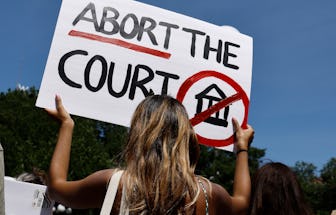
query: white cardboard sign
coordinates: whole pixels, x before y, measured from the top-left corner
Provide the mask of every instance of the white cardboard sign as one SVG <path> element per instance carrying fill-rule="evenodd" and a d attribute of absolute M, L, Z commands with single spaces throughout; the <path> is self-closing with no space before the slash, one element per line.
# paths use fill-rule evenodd
<path fill-rule="evenodd" d="M 20 215 L 24 214 L 31 215 L 48 215 L 52 214 L 52 209 L 54 205 L 54 201 L 46 194 L 46 186 L 42 185 L 24 182 L 18 181 L 9 177 L 4 178 L 5 202 L 5 209 L 6 215 Z"/>
<path fill-rule="evenodd" d="M 131 117 L 138 103 L 147 96 L 153 94 L 168 94 L 180 100 L 187 109 L 189 116 L 192 121 L 201 143 L 218 147 L 229 147 L 232 151 L 233 131 L 231 119 L 235 116 L 242 124 L 246 124 L 251 85 L 252 67 L 252 38 L 246 35 L 189 17 L 156 7 L 134 1 L 112 0 L 81 1 L 63 0 L 36 105 L 45 108 L 54 108 L 54 98 L 56 93 L 62 97 L 64 105 L 71 114 L 82 116 L 125 126 L 129 126 Z M 202 114 L 205 110 L 211 111 L 207 116 Z M 218 103 L 218 107 L 208 108 Z"/>

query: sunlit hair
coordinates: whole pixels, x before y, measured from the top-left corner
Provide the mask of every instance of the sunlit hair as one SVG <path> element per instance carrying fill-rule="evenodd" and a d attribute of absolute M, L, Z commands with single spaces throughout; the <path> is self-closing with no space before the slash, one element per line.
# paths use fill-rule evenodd
<path fill-rule="evenodd" d="M 126 193 L 126 201 L 131 213 L 137 214 L 141 213 L 146 214 L 192 214 L 194 209 L 196 200 L 199 194 L 199 187 L 195 178 L 194 172 L 199 156 L 199 148 L 196 135 L 190 123 L 185 108 L 175 99 L 169 96 L 155 95 L 147 98 L 139 104 L 132 118 L 129 137 L 125 152 L 126 168 L 126 182 L 124 186 Z"/>
<path fill-rule="evenodd" d="M 310 208 L 305 201 L 303 192 L 294 172 L 290 168 L 283 164 L 278 162 L 273 163 L 269 163 L 260 168 L 255 174 L 252 179 L 252 188 L 250 210 L 250 215 L 309 215 L 313 214 Z"/>
<path fill-rule="evenodd" d="M 45 172 L 37 168 L 33 168 L 33 171 L 29 173 L 28 172 L 24 172 L 19 175 L 16 179 L 17 181 L 21 181 L 30 183 L 39 184 L 43 185 L 46 184 L 46 177 L 47 177 Z"/>

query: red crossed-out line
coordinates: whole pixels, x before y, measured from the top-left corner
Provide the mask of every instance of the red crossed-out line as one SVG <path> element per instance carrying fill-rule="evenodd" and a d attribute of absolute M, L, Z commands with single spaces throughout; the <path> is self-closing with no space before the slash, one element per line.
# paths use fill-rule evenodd
<path fill-rule="evenodd" d="M 208 118 L 214 113 L 218 112 L 220 109 L 224 108 L 229 105 L 238 100 L 242 99 L 242 96 L 239 92 L 235 94 L 222 100 L 214 105 L 210 107 L 206 110 L 196 115 L 191 119 L 190 120 L 191 124 L 194 126 L 204 121 Z"/>
<path fill-rule="evenodd" d="M 118 39 L 105 37 L 89 33 L 73 30 L 71 30 L 68 34 L 71 36 L 79 37 L 97 41 L 105 43 L 107 43 L 119 46 L 125 48 L 144 53 L 163 58 L 168 59 L 171 57 L 171 53 L 164 52 L 157 50 L 138 45 L 131 43 Z"/>
<path fill-rule="evenodd" d="M 211 77 L 217 78 L 223 81 L 231 86 L 237 93 L 222 100 L 218 103 L 208 108 L 209 109 L 198 114 L 192 119 L 190 119 L 192 125 L 196 125 L 204 121 L 214 113 L 227 106 L 241 99 L 244 107 L 245 108 L 244 112 L 244 116 L 242 124 L 243 128 L 246 128 L 248 113 L 249 98 L 239 84 L 225 74 L 221 73 L 211 70 L 205 70 L 197 73 L 186 79 L 181 86 L 176 96 L 177 100 L 182 103 L 188 91 L 192 86 L 194 84 L 200 80 L 204 78 Z M 233 134 L 229 137 L 225 139 L 213 139 L 207 138 L 199 134 L 197 134 L 198 139 L 200 143 L 211 146 L 216 147 L 227 146 L 234 143 L 234 136 Z"/>

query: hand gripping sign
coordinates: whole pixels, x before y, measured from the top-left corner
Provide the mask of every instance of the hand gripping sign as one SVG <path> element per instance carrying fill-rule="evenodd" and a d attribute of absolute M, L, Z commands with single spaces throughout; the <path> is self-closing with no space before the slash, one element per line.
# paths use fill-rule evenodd
<path fill-rule="evenodd" d="M 155 94 L 168 94 L 180 100 L 186 108 L 197 133 L 201 143 L 216 147 L 232 145 L 232 136 L 233 132 L 231 120 L 234 116 L 241 124 L 246 124 L 251 83 L 252 69 L 252 38 L 238 32 L 153 6 L 134 1 L 112 0 L 83 0 L 79 1 L 63 0 L 56 26 L 36 105 L 45 108 L 54 108 L 54 98 L 56 93 L 60 95 L 67 110 L 72 114 L 125 126 L 129 126 L 131 117 L 137 105 L 147 96 Z"/>

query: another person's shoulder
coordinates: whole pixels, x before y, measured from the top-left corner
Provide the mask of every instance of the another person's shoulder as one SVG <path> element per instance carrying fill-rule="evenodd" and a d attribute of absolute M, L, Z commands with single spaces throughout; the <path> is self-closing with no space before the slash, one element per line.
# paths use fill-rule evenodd
<path fill-rule="evenodd" d="M 230 214 L 232 209 L 232 201 L 230 195 L 224 187 L 216 183 L 210 182 L 210 181 L 206 179 L 207 183 L 204 184 L 206 184 L 206 188 L 209 194 L 209 206 L 210 214 L 215 214 L 219 212 L 221 213 L 219 214 Z"/>

